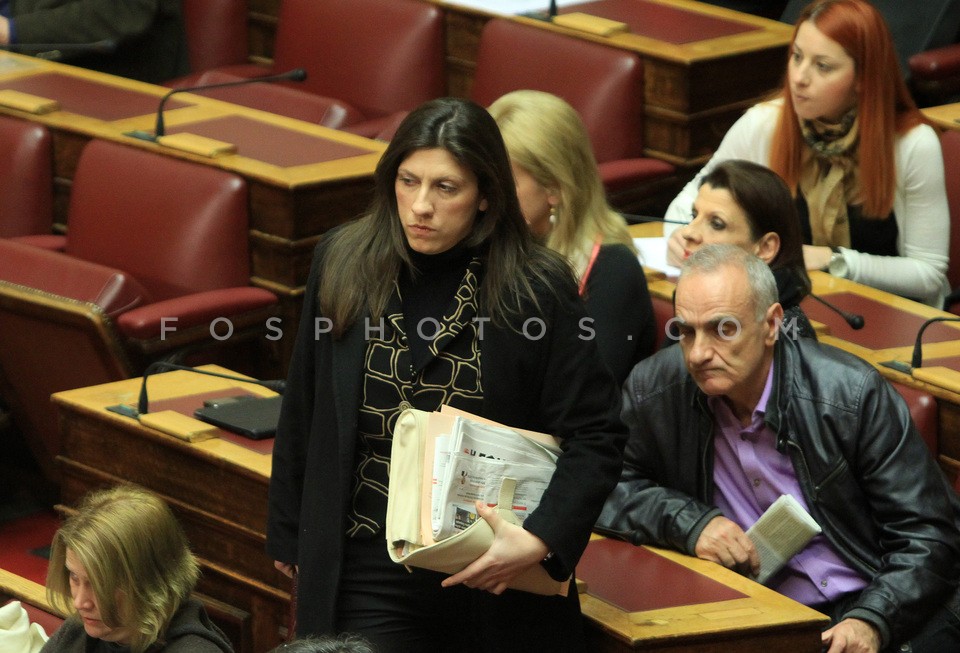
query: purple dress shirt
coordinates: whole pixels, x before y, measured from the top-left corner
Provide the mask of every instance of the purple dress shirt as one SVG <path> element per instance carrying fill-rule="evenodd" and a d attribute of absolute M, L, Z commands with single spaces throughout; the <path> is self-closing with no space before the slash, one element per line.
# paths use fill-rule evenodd
<path fill-rule="evenodd" d="M 753 412 L 751 423 L 744 428 L 723 397 L 708 397 L 708 403 L 714 415 L 714 483 L 714 504 L 730 519 L 746 531 L 781 494 L 790 494 L 809 512 L 807 504 L 796 477 L 790 457 L 776 450 L 776 435 L 763 421 L 773 382 L 773 368 L 771 364 L 763 392 Z M 827 539 L 822 534 L 816 536 L 777 574 L 767 582 L 769 587 L 803 604 L 813 605 L 836 600 L 847 593 L 861 590 L 868 583 L 839 556 Z"/>

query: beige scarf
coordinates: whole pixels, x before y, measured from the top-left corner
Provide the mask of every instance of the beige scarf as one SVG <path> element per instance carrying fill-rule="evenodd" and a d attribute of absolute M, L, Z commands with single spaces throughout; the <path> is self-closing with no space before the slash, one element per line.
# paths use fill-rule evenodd
<path fill-rule="evenodd" d="M 802 153 L 799 187 L 807 202 L 813 245 L 840 247 L 850 247 L 850 236 L 847 208 L 848 204 L 859 203 L 858 163 L 857 158 L 858 125 L 856 109 L 852 109 L 836 124 L 830 124 L 817 120 L 811 121 L 801 120 L 801 131 L 808 146 Z"/>

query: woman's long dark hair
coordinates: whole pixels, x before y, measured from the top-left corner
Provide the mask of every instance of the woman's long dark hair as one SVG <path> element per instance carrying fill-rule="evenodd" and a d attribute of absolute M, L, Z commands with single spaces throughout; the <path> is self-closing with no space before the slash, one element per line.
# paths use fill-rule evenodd
<path fill-rule="evenodd" d="M 708 184 L 713 188 L 727 190 L 747 217 L 753 242 L 757 242 L 764 234 L 771 232 L 778 234 L 780 241 L 779 252 L 768 264 L 774 272 L 783 269 L 790 270 L 800 287 L 801 298 L 810 293 L 811 283 L 804 264 L 800 223 L 795 203 L 785 182 L 774 172 L 768 168 L 749 161 L 733 159 L 721 162 L 701 179 L 701 186 Z"/>
<path fill-rule="evenodd" d="M 550 286 L 557 273 L 573 276 L 562 257 L 533 242 L 520 210 L 508 157 L 497 124 L 485 109 L 471 101 L 457 98 L 442 98 L 422 104 L 403 121 L 379 162 L 374 175 L 374 198 L 366 215 L 330 236 L 320 275 L 319 298 L 322 314 L 333 322 L 332 334 L 337 338 L 351 325 L 366 314 L 377 320 L 383 313 L 402 265 L 413 266 L 398 212 L 395 190 L 397 171 L 403 161 L 417 150 L 439 148 L 445 150 L 476 175 L 480 197 L 487 200 L 487 209 L 479 213 L 463 244 L 476 250 L 484 258 L 484 270 L 479 293 L 480 310 L 495 324 L 502 325 L 521 313 L 521 307 L 529 301 L 538 306 L 531 282 L 539 281 Z"/>

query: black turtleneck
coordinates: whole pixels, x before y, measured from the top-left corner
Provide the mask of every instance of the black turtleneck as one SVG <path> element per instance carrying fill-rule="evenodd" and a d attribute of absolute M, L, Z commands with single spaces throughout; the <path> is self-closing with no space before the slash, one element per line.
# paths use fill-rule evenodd
<path fill-rule="evenodd" d="M 399 277 L 398 284 L 404 318 L 404 325 L 413 363 L 415 369 L 421 369 L 429 359 L 429 341 L 420 336 L 417 326 L 424 318 L 432 318 L 441 323 L 444 314 L 464 277 L 467 267 L 473 256 L 473 251 L 461 243 L 453 248 L 438 254 L 428 255 L 409 250 L 416 272 L 404 266 Z M 429 337 L 436 331 L 435 325 L 423 324 L 423 333 Z"/>

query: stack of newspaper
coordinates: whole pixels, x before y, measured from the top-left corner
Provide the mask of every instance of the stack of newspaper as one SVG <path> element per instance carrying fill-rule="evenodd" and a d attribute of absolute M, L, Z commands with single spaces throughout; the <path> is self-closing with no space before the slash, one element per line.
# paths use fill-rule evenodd
<path fill-rule="evenodd" d="M 491 506 L 497 504 L 501 484 L 505 478 L 514 479 L 516 485 L 511 508 L 520 523 L 536 508 L 556 468 L 556 462 L 561 452 L 559 448 L 530 439 L 511 429 L 477 422 L 458 416 L 454 421 L 451 433 L 436 437 L 431 499 L 431 522 L 434 539 L 439 541 L 467 528 L 479 518 L 476 512 L 475 502 L 479 500 Z"/>

